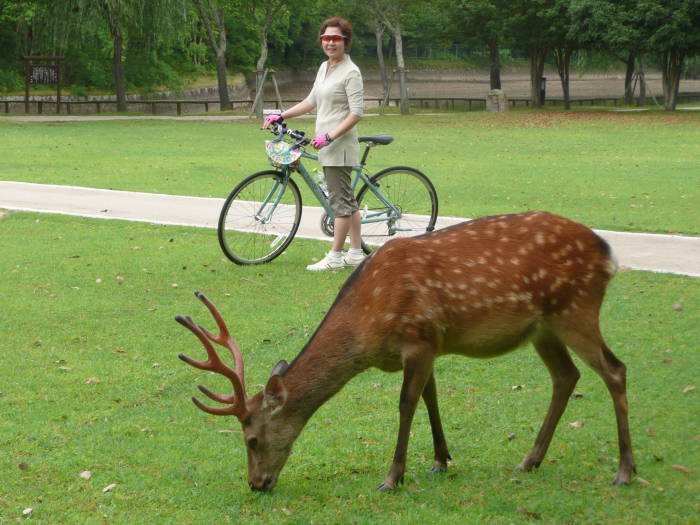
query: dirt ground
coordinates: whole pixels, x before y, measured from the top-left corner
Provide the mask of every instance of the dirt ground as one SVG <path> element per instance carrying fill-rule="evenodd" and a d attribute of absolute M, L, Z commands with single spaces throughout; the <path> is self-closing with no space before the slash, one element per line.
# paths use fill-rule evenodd
<path fill-rule="evenodd" d="M 453 97 L 484 98 L 489 90 L 489 79 L 488 72 L 476 71 L 455 71 L 435 72 L 420 71 L 408 73 L 409 97 Z M 572 98 L 622 97 L 624 90 L 624 71 L 615 72 L 578 74 L 572 73 L 570 79 L 570 93 Z M 504 70 L 501 76 L 502 88 L 509 98 L 528 98 L 530 93 L 529 72 L 518 70 L 512 71 Z M 282 98 L 302 98 L 307 95 L 314 79 L 310 79 L 306 82 L 296 81 L 280 85 Z M 547 98 L 563 98 L 560 79 L 555 70 L 545 71 Z M 380 97 L 382 93 L 382 86 L 375 71 L 364 75 L 365 97 Z M 653 94 L 662 102 L 661 72 L 651 71 L 646 74 L 648 95 Z M 681 80 L 679 92 L 700 92 L 700 79 L 698 80 Z M 392 96 L 398 97 L 398 78 L 392 84 Z M 266 89 L 266 98 L 274 99 L 274 91 Z"/>

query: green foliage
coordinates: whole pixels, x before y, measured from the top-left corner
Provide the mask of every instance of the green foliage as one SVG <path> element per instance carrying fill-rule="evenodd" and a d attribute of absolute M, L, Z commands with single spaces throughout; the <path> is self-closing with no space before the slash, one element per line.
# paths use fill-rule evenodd
<path fill-rule="evenodd" d="M 21 75 L 11 70 L 0 70 L 0 92 L 8 92 L 17 91 L 23 88 L 24 84 L 24 81 Z"/>

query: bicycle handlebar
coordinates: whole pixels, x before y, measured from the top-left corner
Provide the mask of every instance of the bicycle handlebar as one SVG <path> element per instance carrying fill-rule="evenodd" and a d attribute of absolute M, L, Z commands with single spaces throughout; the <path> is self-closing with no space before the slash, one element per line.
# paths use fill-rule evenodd
<path fill-rule="evenodd" d="M 295 146 L 299 147 L 304 146 L 310 144 L 311 140 L 305 137 L 305 132 L 300 130 L 292 130 L 287 128 L 286 123 L 283 122 L 279 123 L 272 123 L 269 127 L 270 132 L 280 138 L 277 140 L 281 140 L 284 135 L 287 135 L 295 139 Z"/>

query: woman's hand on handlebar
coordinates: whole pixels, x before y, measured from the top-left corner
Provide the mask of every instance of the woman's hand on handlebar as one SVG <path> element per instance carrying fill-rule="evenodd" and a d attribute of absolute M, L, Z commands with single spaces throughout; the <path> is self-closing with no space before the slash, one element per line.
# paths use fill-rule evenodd
<path fill-rule="evenodd" d="M 281 114 L 274 114 L 270 115 L 267 115 L 264 120 L 263 128 L 261 129 L 266 129 L 272 124 L 281 124 L 284 120 Z"/>

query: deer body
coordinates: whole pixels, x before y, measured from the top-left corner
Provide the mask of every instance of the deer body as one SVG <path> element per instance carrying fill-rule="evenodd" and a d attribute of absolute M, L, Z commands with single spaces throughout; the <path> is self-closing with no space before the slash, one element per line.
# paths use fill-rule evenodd
<path fill-rule="evenodd" d="M 388 372 L 403 370 L 404 379 L 399 404 L 400 417 L 398 437 L 392 466 L 380 489 L 392 489 L 403 480 L 410 425 L 421 396 L 427 407 L 432 429 L 435 458 L 432 471 L 445 471 L 450 458 L 440 420 L 433 366 L 436 359 L 446 353 L 478 358 L 496 357 L 531 341 L 553 378 L 552 403 L 533 448 L 517 468 L 529 470 L 541 463 L 579 374 L 567 350 L 568 346 L 602 377 L 610 391 L 617 416 L 620 463 L 615 484 L 629 483 L 634 467 L 627 418 L 624 365 L 608 350 L 599 331 L 598 316 L 606 287 L 616 268 L 606 243 L 586 227 L 559 216 L 541 212 L 528 213 L 482 218 L 414 238 L 396 238 L 372 254 L 348 279 L 318 329 L 290 366 L 283 362 L 275 369 L 264 391 L 243 403 L 232 397 L 215 400 L 239 405 L 248 453 L 250 487 L 259 490 L 271 490 L 291 450 L 292 444 L 314 412 L 357 374 L 372 366 Z M 222 334 L 226 327 L 215 312 Z"/>

